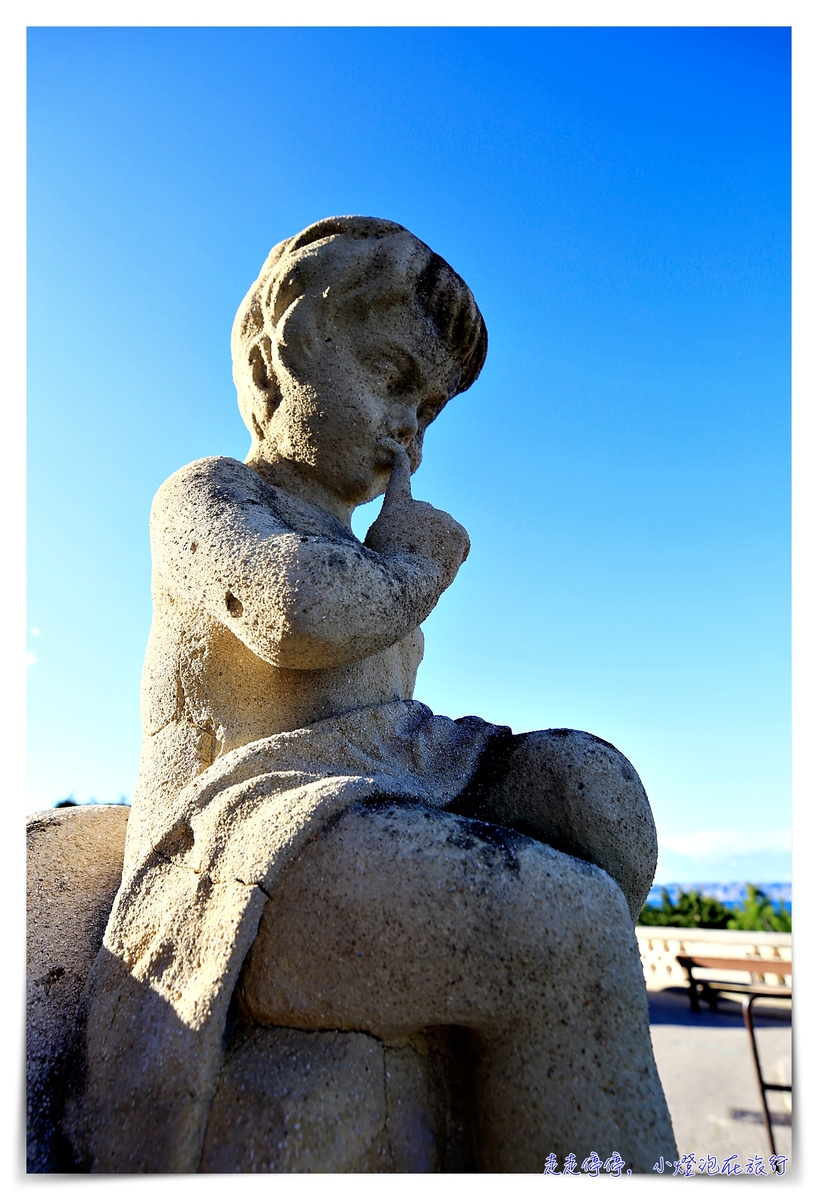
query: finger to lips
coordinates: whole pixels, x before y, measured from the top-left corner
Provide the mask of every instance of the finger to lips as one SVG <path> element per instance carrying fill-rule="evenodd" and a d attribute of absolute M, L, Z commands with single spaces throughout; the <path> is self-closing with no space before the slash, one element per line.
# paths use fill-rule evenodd
<path fill-rule="evenodd" d="M 393 452 L 393 459 L 392 469 L 385 497 L 390 502 L 402 497 L 411 497 L 411 465 L 405 448 L 396 441 L 384 438 L 381 445 Z"/>

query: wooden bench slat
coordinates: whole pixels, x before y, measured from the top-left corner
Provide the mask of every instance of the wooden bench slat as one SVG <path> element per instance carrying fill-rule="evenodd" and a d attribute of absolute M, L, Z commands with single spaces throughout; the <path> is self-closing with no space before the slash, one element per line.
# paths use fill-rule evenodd
<path fill-rule="evenodd" d="M 773 974 L 779 976 L 792 975 L 792 962 L 787 960 L 756 957 L 734 958 L 721 957 L 678 955 L 677 960 L 682 966 L 686 965 L 708 969 L 747 971 L 753 973 Z"/>
<path fill-rule="evenodd" d="M 770 985 L 759 983 L 746 984 L 738 982 L 711 980 L 697 980 L 696 983 L 705 984 L 712 991 L 717 991 L 743 993 L 747 992 L 772 997 L 792 998 L 792 988 L 780 985 Z"/>
<path fill-rule="evenodd" d="M 699 1012 L 699 999 L 705 1000 L 713 1012 L 718 1011 L 718 993 L 730 993 L 792 999 L 792 989 L 781 984 L 773 985 L 756 982 L 737 982 L 720 979 L 703 979 L 693 974 L 698 969 L 728 971 L 758 976 L 772 975 L 781 979 L 792 975 L 791 960 L 765 958 L 761 956 L 748 956 L 743 958 L 699 955 L 676 955 L 677 962 L 686 972 L 689 982 L 688 988 L 691 1008 L 694 1012 Z"/>

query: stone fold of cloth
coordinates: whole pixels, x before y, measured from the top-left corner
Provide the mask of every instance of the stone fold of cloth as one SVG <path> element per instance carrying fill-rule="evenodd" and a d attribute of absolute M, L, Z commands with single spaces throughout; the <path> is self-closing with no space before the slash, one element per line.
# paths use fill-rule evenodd
<path fill-rule="evenodd" d="M 143 809 L 127 838 L 122 881 L 85 992 L 80 1029 L 81 1054 L 74 1090 L 67 1100 L 64 1127 L 80 1168 L 96 1172 L 196 1172 L 222 1060 L 222 1042 L 228 1007 L 241 967 L 256 935 L 266 900 L 303 845 L 351 803 L 390 798 L 443 809 L 466 787 L 488 742 L 509 730 L 472 716 L 451 720 L 414 701 L 397 701 L 358 710 L 294 731 L 273 735 L 227 752 L 183 789 L 165 812 L 150 811 L 150 797 L 134 799 Z"/>

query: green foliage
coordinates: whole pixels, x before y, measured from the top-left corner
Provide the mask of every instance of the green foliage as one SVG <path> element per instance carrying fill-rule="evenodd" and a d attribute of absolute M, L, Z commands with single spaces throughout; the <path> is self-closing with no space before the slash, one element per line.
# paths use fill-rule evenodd
<path fill-rule="evenodd" d="M 697 890 L 681 891 L 674 904 L 667 889 L 661 888 L 662 902 L 661 907 L 643 906 L 638 923 L 643 925 L 693 927 L 724 929 L 733 915 L 732 910 L 714 898 L 705 896 Z"/>
<path fill-rule="evenodd" d="M 748 883 L 747 888 L 748 894 L 741 907 L 735 911 L 726 928 L 740 930 L 764 930 L 772 932 L 792 933 L 792 915 L 781 902 L 776 906 L 762 890 Z"/>
<path fill-rule="evenodd" d="M 759 930 L 774 932 L 792 932 L 791 914 L 781 902 L 776 906 L 760 888 L 748 883 L 746 899 L 736 908 L 728 907 L 715 898 L 706 896 L 697 890 L 681 891 L 674 903 L 665 887 L 661 889 L 662 906 L 643 906 L 638 923 L 647 926 L 694 927 L 714 929 Z"/>

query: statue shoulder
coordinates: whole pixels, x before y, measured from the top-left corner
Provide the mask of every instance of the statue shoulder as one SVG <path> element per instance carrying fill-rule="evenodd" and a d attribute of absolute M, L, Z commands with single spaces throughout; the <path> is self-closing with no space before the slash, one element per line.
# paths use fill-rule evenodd
<path fill-rule="evenodd" d="M 280 493 L 247 465 L 229 457 L 211 457 L 192 462 L 169 477 L 157 491 L 150 513 L 150 537 L 153 565 L 175 594 L 184 594 L 200 603 L 206 590 L 227 575 L 243 577 L 251 560 L 256 561 L 262 574 L 270 570 L 271 558 L 279 558 L 301 540 Z"/>
<path fill-rule="evenodd" d="M 166 505 L 170 503 L 194 499 L 227 500 L 254 498 L 265 486 L 259 475 L 244 463 L 227 456 L 210 456 L 190 463 L 175 472 L 158 488 L 153 504 Z"/>
<path fill-rule="evenodd" d="M 191 521 L 243 523 L 254 515 L 263 516 L 263 521 L 286 526 L 278 492 L 246 464 L 227 456 L 213 456 L 195 461 L 181 468 L 167 479 L 156 492 L 151 511 L 151 528 L 174 526 L 180 520 L 185 526 Z"/>

